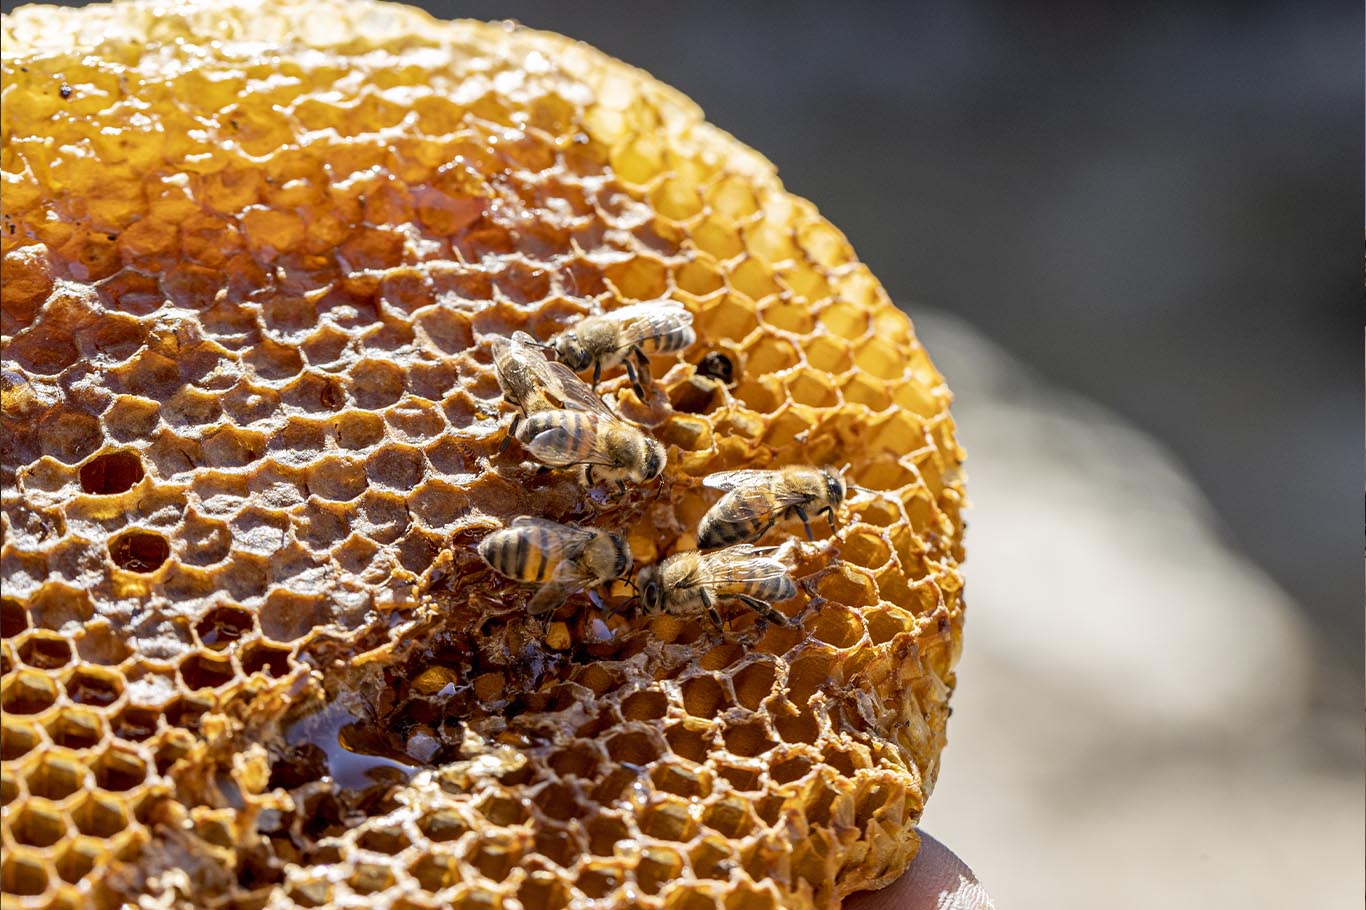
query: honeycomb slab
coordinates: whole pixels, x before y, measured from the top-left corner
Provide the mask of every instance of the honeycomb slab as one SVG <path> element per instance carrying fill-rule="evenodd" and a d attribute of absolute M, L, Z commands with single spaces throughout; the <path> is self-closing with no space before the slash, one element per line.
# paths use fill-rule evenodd
<path fill-rule="evenodd" d="M 962 482 L 947 389 L 901 314 L 837 230 L 781 185 L 768 161 L 710 125 L 683 95 L 579 43 L 504 23 L 438 22 L 406 6 L 327 0 L 173 2 L 20 8 L 3 19 L 3 280 L 2 781 L 0 885 L 6 907 L 422 908 L 744 910 L 835 908 L 846 893 L 890 882 L 916 852 L 915 824 L 936 777 L 961 636 Z M 833 536 L 810 543 L 789 522 L 773 531 L 800 584 L 785 628 L 730 609 L 724 631 L 671 617 L 639 618 L 620 588 L 604 613 L 576 595 L 544 625 L 526 615 L 527 589 L 493 577 L 473 548 L 486 532 L 523 513 L 626 533 L 639 566 L 692 545 L 708 472 L 794 463 L 848 465 L 848 479 L 877 493 L 852 498 Z M 522 329 L 544 340 L 589 314 L 667 296 L 693 312 L 699 341 L 680 357 L 658 357 L 643 401 L 617 376 L 600 387 L 614 408 L 669 446 L 663 481 L 614 498 L 499 451 L 507 419 L 490 363 L 490 339 Z"/>

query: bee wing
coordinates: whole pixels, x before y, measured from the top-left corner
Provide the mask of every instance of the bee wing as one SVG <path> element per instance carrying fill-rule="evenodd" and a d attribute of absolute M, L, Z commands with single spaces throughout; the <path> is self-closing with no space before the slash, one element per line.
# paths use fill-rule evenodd
<path fill-rule="evenodd" d="M 789 576 L 788 567 L 776 558 L 759 554 L 755 548 L 747 545 L 738 545 L 703 555 L 690 581 L 693 585 L 714 586 L 724 586 L 730 584 L 759 582 L 773 578 Z"/>
<path fill-rule="evenodd" d="M 584 547 L 594 536 L 593 532 L 585 529 L 552 521 L 547 519 L 523 515 L 515 519 L 511 524 L 511 528 L 537 529 L 546 533 L 547 537 L 567 554 L 574 555 Z"/>
<path fill-rule="evenodd" d="M 541 586 L 529 600 L 527 605 L 529 613 L 536 617 L 547 616 L 554 613 L 574 590 L 573 586 L 556 583 L 552 583 Z"/>
<path fill-rule="evenodd" d="M 615 415 L 591 387 L 564 364 L 546 359 L 542 356 L 534 368 L 543 385 L 568 408 L 596 414 L 612 419 L 616 419 Z"/>
<path fill-rule="evenodd" d="M 704 486 L 714 489 L 725 491 L 730 491 L 740 487 L 767 483 L 773 477 L 773 472 L 754 469 L 739 470 L 713 473 L 706 476 L 703 481 Z"/>
<path fill-rule="evenodd" d="M 609 312 L 605 317 L 620 324 L 621 347 L 631 347 L 649 338 L 666 335 L 678 329 L 691 326 L 692 314 L 676 301 L 660 300 L 634 304 Z"/>
<path fill-rule="evenodd" d="M 566 466 L 573 464 L 589 464 L 612 465 L 616 462 L 604 449 L 603 434 L 599 425 L 603 419 L 615 420 L 615 417 L 599 418 L 593 414 L 589 414 L 593 424 L 589 431 L 592 435 L 588 452 L 581 455 L 580 440 L 568 427 L 557 425 L 549 426 L 530 438 L 522 440 L 523 446 L 539 460 L 547 464 Z"/>
<path fill-rule="evenodd" d="M 728 495 L 722 498 L 711 510 L 722 521 L 735 522 L 768 515 L 794 505 L 800 504 L 808 498 L 794 489 L 780 487 L 777 482 L 780 476 L 777 472 L 761 470 L 741 470 L 713 474 L 704 479 L 704 486 L 727 491 Z"/>

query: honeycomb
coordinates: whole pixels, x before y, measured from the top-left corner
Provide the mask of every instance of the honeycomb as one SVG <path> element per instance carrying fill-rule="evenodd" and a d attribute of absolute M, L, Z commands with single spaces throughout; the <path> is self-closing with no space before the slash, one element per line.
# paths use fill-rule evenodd
<path fill-rule="evenodd" d="M 503 23 L 439 22 L 404 6 L 333 0 L 173 0 L 17 10 L 3 19 L 3 349 L 2 848 L 0 883 L 6 907 L 666 908 L 672 910 L 835 908 L 845 894 L 892 881 L 918 849 L 914 827 L 936 777 L 961 637 L 962 482 L 947 389 L 903 316 L 837 230 L 781 185 L 768 161 L 710 125 L 683 95 L 579 43 Z M 785 628 L 729 608 L 727 626 L 635 613 L 619 588 L 605 614 L 575 595 L 545 625 L 526 616 L 527 589 L 492 578 L 473 544 L 514 515 L 529 514 L 626 533 L 639 566 L 692 545 L 708 472 L 791 463 L 836 464 L 875 495 L 853 497 L 832 538 L 784 545 L 800 585 Z M 669 445 L 664 479 L 616 499 L 498 451 L 507 420 L 490 363 L 490 339 L 520 329 L 546 340 L 584 315 L 666 296 L 693 312 L 699 342 L 679 357 L 655 357 L 644 401 L 617 375 L 600 386 L 615 409 Z"/>

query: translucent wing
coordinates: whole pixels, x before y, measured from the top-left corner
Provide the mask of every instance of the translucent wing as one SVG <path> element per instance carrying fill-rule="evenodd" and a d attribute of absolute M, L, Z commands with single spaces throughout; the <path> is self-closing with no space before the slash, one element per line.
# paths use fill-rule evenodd
<path fill-rule="evenodd" d="M 546 519 L 529 516 L 519 516 L 509 526 L 513 528 L 543 531 L 566 555 L 575 556 L 594 536 L 592 531 L 570 525 L 563 524 Z"/>
<path fill-rule="evenodd" d="M 543 617 L 554 613 L 574 590 L 573 586 L 555 583 L 542 585 L 529 600 L 527 605 L 528 611 L 532 616 Z"/>
<path fill-rule="evenodd" d="M 523 446 L 543 463 L 558 466 L 566 466 L 574 464 L 588 464 L 615 465 L 615 460 L 604 451 L 602 436 L 597 425 L 598 419 L 590 413 L 591 425 L 587 431 L 593 434 L 587 452 L 583 451 L 580 439 L 568 425 L 554 425 L 546 427 L 528 439 L 523 439 Z"/>
<path fill-rule="evenodd" d="M 631 305 L 607 313 L 604 317 L 618 323 L 621 327 L 620 336 L 623 347 L 631 347 L 647 339 L 667 335 L 678 329 L 692 326 L 692 314 L 676 301 L 651 301 Z"/>
<path fill-rule="evenodd" d="M 571 370 L 563 364 L 547 359 L 540 344 L 525 332 L 517 331 L 509 338 L 496 337 L 492 343 L 493 358 L 499 382 L 505 394 L 518 406 L 530 405 L 536 390 L 560 403 L 566 408 L 616 418 L 598 395 Z"/>
<path fill-rule="evenodd" d="M 737 522 L 757 517 L 767 516 L 794 505 L 799 505 L 808 500 L 806 495 L 790 487 L 783 487 L 778 482 L 781 476 L 778 472 L 761 470 L 740 470 L 709 475 L 703 482 L 707 487 L 729 491 L 711 510 L 713 517 L 729 522 Z"/>
<path fill-rule="evenodd" d="M 743 486 L 752 486 L 758 484 L 768 484 L 773 478 L 775 472 L 755 469 L 739 470 L 713 473 L 704 477 L 703 484 L 709 488 L 726 491 L 730 491 Z"/>
<path fill-rule="evenodd" d="M 615 419 L 615 415 L 592 388 L 564 364 L 546 359 L 538 351 L 539 362 L 535 364 L 534 369 L 543 386 L 568 408 L 584 411 Z"/>
<path fill-rule="evenodd" d="M 689 580 L 691 584 L 722 587 L 729 585 L 760 582 L 770 579 L 789 576 L 789 568 L 776 558 L 759 554 L 755 547 L 747 545 L 738 545 L 703 555 L 693 575 Z"/>

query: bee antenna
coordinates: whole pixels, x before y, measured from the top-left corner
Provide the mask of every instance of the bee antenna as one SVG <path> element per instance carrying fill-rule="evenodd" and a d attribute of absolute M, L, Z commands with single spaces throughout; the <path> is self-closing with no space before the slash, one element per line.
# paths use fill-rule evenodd
<path fill-rule="evenodd" d="M 870 489 L 856 484 L 849 483 L 845 485 L 848 489 L 861 494 L 868 495 L 880 498 L 888 498 L 890 494 L 888 491 Z"/>

